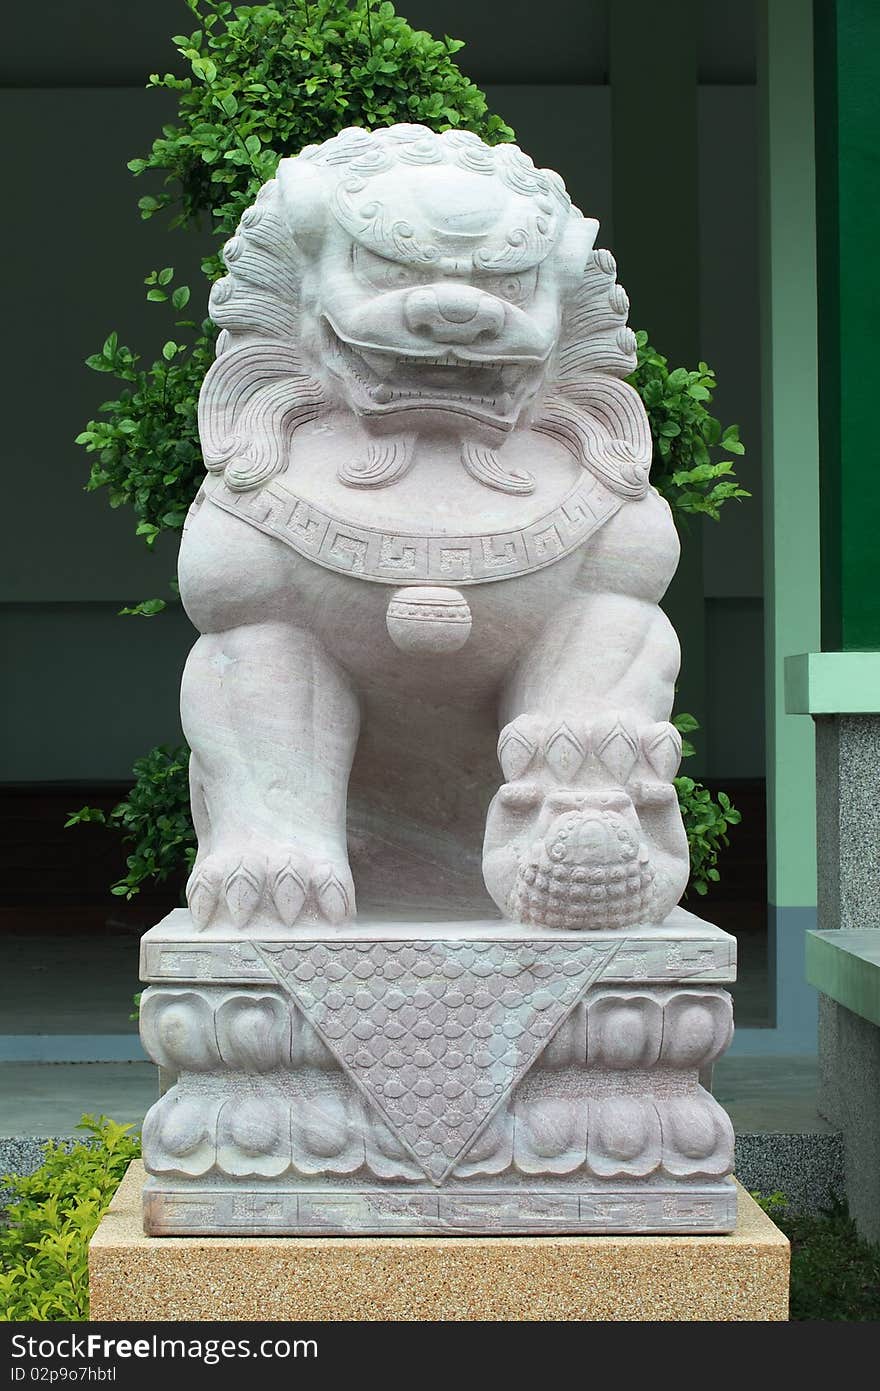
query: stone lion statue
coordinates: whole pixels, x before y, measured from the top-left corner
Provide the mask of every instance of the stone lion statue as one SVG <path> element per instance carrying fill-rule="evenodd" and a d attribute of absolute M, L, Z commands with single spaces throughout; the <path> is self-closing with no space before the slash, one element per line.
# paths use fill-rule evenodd
<path fill-rule="evenodd" d="M 180 588 L 186 611 L 202 635 L 188 659 L 181 696 L 199 849 L 187 896 L 197 927 L 266 936 L 302 922 L 340 924 L 355 916 L 355 880 L 363 909 L 456 915 L 466 903 L 526 924 L 588 930 L 662 921 L 688 881 L 688 849 L 673 784 L 682 744 L 669 720 L 679 661 L 677 638 L 658 604 L 677 566 L 678 542 L 668 506 L 649 485 L 651 438 L 641 401 L 624 379 L 635 368 L 635 344 L 611 253 L 593 249 L 598 225 L 573 207 L 560 179 L 508 144 L 489 148 L 472 134 L 398 125 L 372 132 L 353 128 L 280 164 L 224 250 L 229 274 L 213 287 L 209 311 L 222 332 L 200 398 L 200 427 L 207 477 L 188 518 L 180 556 Z"/>

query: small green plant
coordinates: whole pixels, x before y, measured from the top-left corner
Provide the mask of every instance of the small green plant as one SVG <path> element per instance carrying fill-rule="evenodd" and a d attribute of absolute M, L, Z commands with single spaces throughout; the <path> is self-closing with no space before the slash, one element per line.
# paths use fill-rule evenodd
<path fill-rule="evenodd" d="M 84 1115 L 78 1128 L 86 1132 L 88 1140 L 72 1145 L 48 1142 L 42 1164 L 31 1176 L 6 1176 L 2 1182 L 13 1190 L 13 1199 L 6 1212 L 6 1225 L 0 1228 L 0 1321 L 82 1321 L 88 1319 L 88 1243 L 132 1159 L 139 1157 L 140 1143 L 128 1133 L 132 1127 L 118 1124 L 104 1116 Z"/>
<path fill-rule="evenodd" d="M 720 849 L 729 845 L 727 833 L 728 827 L 741 822 L 741 814 L 731 803 L 727 794 L 720 791 L 716 800 L 704 785 L 687 776 L 677 776 L 674 782 L 688 842 L 691 872 L 688 889 L 704 897 L 711 884 L 721 880 L 717 865 Z M 682 735 L 682 758 L 687 758 L 695 755 L 694 745 L 686 736 L 700 728 L 693 714 L 682 713 L 674 717 L 673 722 Z"/>
<path fill-rule="evenodd" d="M 186 77 L 151 75 L 148 86 L 178 93 L 178 121 L 164 127 L 148 155 L 128 162 L 134 174 L 162 174 L 164 186 L 138 200 L 143 218 L 170 211 L 172 226 L 195 227 L 207 219 L 211 233 L 226 240 L 282 157 L 298 154 L 307 144 L 324 141 L 348 126 L 376 127 L 401 122 L 419 122 L 435 130 L 468 128 L 490 144 L 513 140 L 515 134 L 498 116 L 488 113 L 485 95 L 458 69 L 453 59 L 463 42 L 413 30 L 387 0 L 275 0 L 266 4 L 234 7 L 223 0 L 185 0 L 199 28 L 172 40 L 190 70 Z M 87 489 L 106 489 L 111 506 L 131 505 L 138 534 L 151 546 L 162 530 L 179 531 L 203 474 L 196 415 L 200 384 L 213 358 L 216 329 L 210 321 L 179 317 L 191 299 L 189 286 L 173 286 L 174 268 L 167 266 L 145 277 L 147 299 L 173 313 L 161 357 L 149 366 L 113 332 L 86 364 L 95 371 L 113 375 L 121 387 L 116 397 L 103 403 L 76 440 L 93 458 Z M 218 251 L 202 261 L 209 282 L 224 272 Z M 164 608 L 163 600 L 149 600 L 132 610 L 148 617 Z M 207 286 L 197 293 L 200 303 L 207 299 Z"/>
<path fill-rule="evenodd" d="M 784 1194 L 777 1192 L 769 1195 L 751 1194 L 791 1241 L 790 1318 L 796 1321 L 880 1321 L 880 1244 L 873 1243 L 860 1236 L 845 1202 L 837 1200 L 818 1213 L 792 1213 Z"/>
<path fill-rule="evenodd" d="M 650 344 L 646 331 L 636 333 L 638 367 L 629 380 L 641 396 L 648 416 L 653 442 L 651 482 L 670 503 L 677 520 L 690 514 L 704 514 L 718 521 L 721 506 L 727 501 L 751 496 L 738 484 L 731 459 L 713 459 L 713 452 L 741 455 L 745 452 L 736 424 L 725 428 L 708 410 L 717 384 L 714 372 L 702 360 L 695 371 L 680 367 L 670 370 L 666 359 Z"/>
<path fill-rule="evenodd" d="M 190 69 L 192 76 L 151 75 L 148 85 L 178 93 L 178 123 L 166 126 L 147 157 L 131 160 L 128 166 L 137 176 L 149 170 L 164 174 L 164 191 L 140 198 L 142 217 L 170 208 L 174 225 L 192 226 L 208 211 L 217 234 L 230 236 L 261 185 L 273 176 L 279 160 L 350 126 L 373 128 L 408 120 L 439 131 L 457 127 L 474 131 L 490 145 L 514 139 L 513 132 L 499 117 L 488 112 L 485 96 L 452 61 L 464 42 L 413 30 L 387 0 L 274 0 L 270 3 L 235 7 L 223 0 L 185 0 L 200 27 L 191 34 L 172 39 Z"/>
<path fill-rule="evenodd" d="M 204 471 L 197 427 L 197 401 L 202 380 L 214 359 L 216 329 L 210 320 L 174 319 L 160 359 L 147 368 L 140 365 L 140 356 L 119 343 L 117 332 L 109 333 L 100 351 L 85 360 L 93 371 L 113 375 L 122 388 L 116 397 L 103 403 L 99 410 L 104 419 L 92 420 L 75 440 L 94 456 L 86 490 L 106 489 L 111 507 L 131 506 L 137 522 L 136 533 L 151 547 L 162 530 L 180 531 Z M 166 303 L 177 314 L 190 302 L 189 286 L 172 287 L 173 267 L 149 273 L 145 280 L 148 300 Z M 165 606 L 163 600 L 152 600 L 122 612 L 151 616 Z"/>
<path fill-rule="evenodd" d="M 66 826 L 92 822 L 104 824 L 119 832 L 124 842 L 134 847 L 126 860 L 127 874 L 110 888 L 113 894 L 131 899 L 145 882 L 163 883 L 172 876 L 190 869 L 195 858 L 196 838 L 190 814 L 188 775 L 189 750 L 184 746 L 172 749 L 160 745 L 136 762 L 133 769 L 135 782 L 127 797 L 107 813 L 98 808 L 85 806 L 69 815 Z"/>

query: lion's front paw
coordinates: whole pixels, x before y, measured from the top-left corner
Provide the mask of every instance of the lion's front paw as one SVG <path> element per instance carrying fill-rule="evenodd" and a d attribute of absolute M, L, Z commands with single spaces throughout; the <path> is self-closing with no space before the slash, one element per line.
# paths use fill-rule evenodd
<path fill-rule="evenodd" d="M 673 779 L 682 752 L 679 733 L 668 723 L 643 723 L 614 711 L 603 711 L 589 721 L 526 713 L 502 729 L 497 752 L 506 778 L 488 812 L 483 875 L 495 902 L 507 915 L 522 922 L 575 929 L 622 927 L 663 918 L 676 903 L 687 879 L 687 850 Z"/>
<path fill-rule="evenodd" d="M 296 847 L 274 846 L 257 848 L 249 844 L 243 849 L 227 847 L 209 855 L 196 865 L 187 886 L 187 899 L 196 927 L 202 930 L 227 918 L 235 928 L 243 929 L 255 919 L 291 927 L 303 916 L 334 924 L 342 923 L 353 917 L 355 904 L 354 888 L 349 867 L 345 860 L 311 855 Z"/>
<path fill-rule="evenodd" d="M 655 871 L 649 852 L 632 820 L 619 810 L 586 804 L 563 810 L 553 817 L 542 836 L 533 841 L 519 867 L 509 902 L 513 916 L 519 921 L 571 929 L 596 929 L 625 926 L 650 919 L 654 905 Z"/>

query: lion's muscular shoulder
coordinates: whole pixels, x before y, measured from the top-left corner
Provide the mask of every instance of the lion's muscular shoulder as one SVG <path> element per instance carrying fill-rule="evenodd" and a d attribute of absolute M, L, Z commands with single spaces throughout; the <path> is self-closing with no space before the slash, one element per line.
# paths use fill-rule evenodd
<path fill-rule="evenodd" d="M 610 592 L 656 602 L 663 596 L 675 572 L 680 552 L 680 545 L 669 504 L 652 488 L 643 498 L 626 502 L 592 539 L 584 554 L 584 562 L 579 575 L 579 583 L 592 591 Z"/>

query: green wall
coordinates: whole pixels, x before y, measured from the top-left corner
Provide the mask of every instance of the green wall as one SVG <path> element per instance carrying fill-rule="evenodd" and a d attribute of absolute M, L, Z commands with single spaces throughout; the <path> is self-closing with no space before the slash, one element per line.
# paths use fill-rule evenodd
<path fill-rule="evenodd" d="M 880 64 L 880 4 L 875 0 L 815 0 L 816 129 L 819 253 L 820 436 L 822 473 L 822 645 L 825 650 L 880 649 L 880 546 L 877 527 L 880 514 L 880 471 L 873 439 L 876 429 L 876 389 L 871 366 L 880 308 L 880 279 L 876 271 L 880 234 Z"/>

